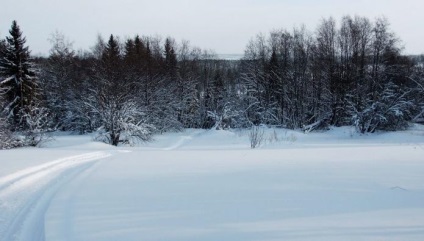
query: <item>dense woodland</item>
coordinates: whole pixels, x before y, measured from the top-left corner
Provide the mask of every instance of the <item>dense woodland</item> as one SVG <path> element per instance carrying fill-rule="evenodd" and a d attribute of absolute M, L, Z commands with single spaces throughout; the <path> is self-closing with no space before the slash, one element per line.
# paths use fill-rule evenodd
<path fill-rule="evenodd" d="M 185 128 L 248 128 L 261 125 L 298 129 L 306 131 L 325 130 L 331 126 L 354 125 L 359 133 L 374 132 L 380 130 L 398 130 L 406 128 L 410 123 L 424 121 L 424 77 L 423 56 L 403 56 L 402 43 L 390 29 L 388 21 L 382 17 L 373 21 L 366 18 L 345 16 L 338 23 L 332 18 L 323 19 L 314 32 L 303 27 L 286 30 L 274 30 L 267 35 L 259 34 L 249 42 L 242 60 L 222 60 L 212 53 L 192 46 L 186 41 L 179 43 L 169 37 L 164 39 L 137 35 L 126 40 L 113 35 L 104 40 L 100 35 L 89 51 L 75 51 L 70 41 L 61 33 L 54 33 L 51 37 L 51 49 L 48 57 L 32 57 L 20 26 L 14 21 L 7 36 L 0 43 L 0 147 L 7 148 L 25 145 L 38 145 L 48 132 L 58 130 L 81 133 L 98 132 L 97 139 L 114 145 L 127 144 L 150 140 L 152 134 L 170 131 L 179 131 Z"/>

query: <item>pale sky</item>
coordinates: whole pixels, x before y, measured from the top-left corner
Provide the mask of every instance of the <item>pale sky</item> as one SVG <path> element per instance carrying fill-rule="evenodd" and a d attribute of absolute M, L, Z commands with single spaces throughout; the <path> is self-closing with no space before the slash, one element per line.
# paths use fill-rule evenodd
<path fill-rule="evenodd" d="M 192 45 L 207 49 L 215 50 L 217 54 L 242 54 L 248 41 L 258 33 L 267 33 L 271 30 L 284 28 L 290 30 L 295 26 L 306 25 L 309 30 L 314 31 L 319 21 L 324 17 L 332 16 L 339 21 L 344 14 L 365 16 L 373 20 L 377 17 L 385 16 L 391 24 L 391 28 L 403 41 L 406 54 L 424 54 L 424 0 L 418 0 L 0 0 L 0 38 L 4 38 L 10 27 L 12 20 L 17 20 L 24 34 L 27 38 L 27 43 L 34 54 L 47 54 L 50 47 L 48 39 L 51 34 L 57 30 L 65 34 L 74 44 L 74 48 L 88 50 L 94 43 L 98 33 L 107 38 L 111 34 L 118 35 L 122 37 L 131 37 L 136 34 L 149 35 L 172 36 L 178 41 L 185 39 L 190 41 Z"/>

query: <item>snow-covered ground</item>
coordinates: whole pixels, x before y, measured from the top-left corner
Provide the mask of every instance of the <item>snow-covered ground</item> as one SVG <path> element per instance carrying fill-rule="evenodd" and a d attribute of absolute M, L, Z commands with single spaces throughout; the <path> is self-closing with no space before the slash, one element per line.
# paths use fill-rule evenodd
<path fill-rule="evenodd" d="M 348 127 L 333 129 L 327 132 L 305 134 L 296 131 L 267 129 L 261 148 L 251 150 L 247 131 L 220 131 L 190 130 L 180 133 L 169 133 L 155 137 L 155 141 L 135 147 L 113 147 L 93 141 L 90 135 L 79 136 L 60 133 L 43 148 L 28 148 L 0 151 L 0 240 L 8 241 L 17 240 L 114 240 L 215 241 L 338 240 L 424 240 L 424 127 L 417 125 L 406 131 L 393 133 L 380 133 L 361 136 Z"/>

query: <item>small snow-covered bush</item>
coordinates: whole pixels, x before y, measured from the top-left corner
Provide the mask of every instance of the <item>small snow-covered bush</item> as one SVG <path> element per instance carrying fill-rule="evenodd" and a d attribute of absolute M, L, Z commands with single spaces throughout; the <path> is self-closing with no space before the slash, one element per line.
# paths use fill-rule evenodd
<path fill-rule="evenodd" d="M 302 132 L 303 130 L 305 134 L 318 130 L 329 130 L 329 125 L 330 127 L 329 121 L 330 123 L 330 118 L 326 117 L 327 118 L 323 118 L 313 123 L 308 125 L 304 125 L 302 128 Z"/>
<path fill-rule="evenodd" d="M 224 104 L 224 106 L 217 111 L 207 111 L 207 116 L 213 120 L 214 124 L 212 128 L 217 130 L 228 129 L 232 127 L 240 127 L 240 125 L 244 125 L 242 123 L 242 111 L 236 109 L 234 105 L 231 105 L 234 103 L 229 102 Z"/>
<path fill-rule="evenodd" d="M 14 137 L 12 133 L 9 129 L 9 126 L 6 119 L 4 118 L 0 118 L 0 149 L 8 149 L 20 146 L 20 143 Z"/>
<path fill-rule="evenodd" d="M 284 137 L 283 138 L 284 141 L 292 143 L 297 141 L 297 136 L 293 133 L 288 134 L 288 132 L 286 132 Z"/>
<path fill-rule="evenodd" d="M 147 142 L 152 140 L 152 135 L 156 130 L 154 126 L 147 124 L 143 124 L 121 123 L 122 130 L 118 133 L 111 133 L 110 131 L 106 131 L 103 127 L 98 130 L 98 134 L 95 138 L 95 140 L 103 142 L 109 144 L 118 145 L 119 143 L 123 144 L 127 144 L 132 146 L 140 142 Z"/>
<path fill-rule="evenodd" d="M 411 120 L 411 110 L 413 106 L 413 103 L 407 99 L 408 92 L 403 91 L 393 83 L 390 82 L 385 85 L 384 91 L 377 96 L 374 100 L 369 99 L 364 105 L 360 106 L 350 103 L 349 107 L 352 118 L 352 122 L 358 132 L 362 133 L 371 132 L 371 133 L 377 130 L 384 130 L 393 131 L 403 129 L 408 126 L 408 121 Z"/>
<path fill-rule="evenodd" d="M 27 112 L 23 116 L 26 123 L 26 129 L 22 132 L 23 138 L 21 141 L 23 146 L 39 146 L 46 142 L 51 140 L 52 138 L 48 133 L 48 121 L 49 123 L 48 115 L 48 111 L 46 108 L 37 106 L 31 106 Z"/>
<path fill-rule="evenodd" d="M 101 126 L 98 130 L 98 135 L 95 139 L 115 146 L 122 144 L 128 144 L 132 145 L 139 141 L 145 142 L 151 140 L 153 133 L 157 130 L 154 126 L 148 123 L 145 123 L 145 113 L 139 109 L 137 103 L 133 100 L 122 100 L 108 96 L 103 93 L 99 93 L 95 105 L 91 105 L 92 112 L 98 114 Z"/>
<path fill-rule="evenodd" d="M 280 139 L 275 129 L 273 129 L 273 130 L 268 136 L 267 141 L 268 143 L 279 142 L 280 140 Z"/>
<path fill-rule="evenodd" d="M 249 133 L 249 138 L 251 146 L 252 150 L 253 149 L 260 146 L 264 138 L 264 129 L 259 126 L 252 126 Z"/>

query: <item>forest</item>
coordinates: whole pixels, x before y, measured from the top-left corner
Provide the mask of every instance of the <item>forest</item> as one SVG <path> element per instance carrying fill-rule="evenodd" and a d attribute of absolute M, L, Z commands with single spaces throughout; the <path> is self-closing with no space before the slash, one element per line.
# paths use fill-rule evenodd
<path fill-rule="evenodd" d="M 113 35 L 105 39 L 99 36 L 90 50 L 74 50 L 71 42 L 63 33 L 57 32 L 50 36 L 51 47 L 48 57 L 32 56 L 21 27 L 14 21 L 7 36 L 0 42 L 0 148 L 10 148 L 22 146 L 36 146 L 54 131 L 71 131 L 77 133 L 97 133 L 96 139 L 114 145 L 127 144 L 131 145 L 150 140 L 153 134 L 182 130 L 186 128 L 222 129 L 233 128 L 250 128 L 258 126 L 272 126 L 278 128 L 300 129 L 306 132 L 326 130 L 332 126 L 354 126 L 359 133 L 402 130 L 412 123 L 424 122 L 424 56 L 404 56 L 401 40 L 391 31 L 389 21 L 384 18 L 370 19 L 358 16 L 346 16 L 338 21 L 332 18 L 324 18 L 312 32 L 304 26 L 291 29 L 274 30 L 267 34 L 259 34 L 251 39 L 245 50 L 243 58 L 239 60 L 225 60 L 213 53 L 193 46 L 187 41 L 178 42 L 171 37 L 166 38 L 136 35 L 126 39 Z"/>

